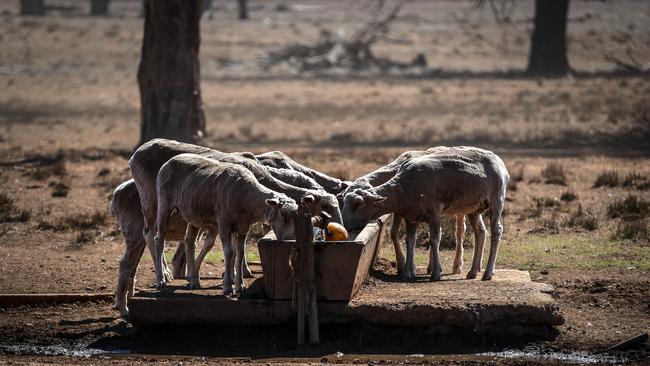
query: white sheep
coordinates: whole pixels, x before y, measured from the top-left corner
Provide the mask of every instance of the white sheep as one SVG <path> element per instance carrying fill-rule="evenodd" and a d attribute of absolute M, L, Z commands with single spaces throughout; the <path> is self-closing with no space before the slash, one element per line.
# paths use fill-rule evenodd
<path fill-rule="evenodd" d="M 133 296 L 135 289 L 135 278 L 138 265 L 143 254 L 146 243 L 143 233 L 144 222 L 138 192 L 134 181 L 131 179 L 120 184 L 114 191 L 110 205 L 110 209 L 117 221 L 125 241 L 125 251 L 118 268 L 118 276 L 115 295 L 115 308 L 120 311 L 121 315 L 127 317 L 128 311 L 127 298 Z M 173 240 L 183 240 L 187 225 L 178 214 L 171 215 L 167 238 Z M 151 257 L 155 259 L 155 252 L 151 252 Z M 178 247 L 184 249 L 183 244 Z"/>
<path fill-rule="evenodd" d="M 332 220 L 338 223 L 342 223 L 342 218 L 337 199 L 334 195 L 321 191 L 293 186 L 275 178 L 255 158 L 251 153 L 226 153 L 200 146 L 164 139 L 153 139 L 139 147 L 129 160 L 130 169 L 139 193 L 144 217 L 144 235 L 147 245 L 151 248 L 155 247 L 153 238 L 156 228 L 156 177 L 161 166 L 175 156 L 185 153 L 192 153 L 220 161 L 241 165 L 251 171 L 260 183 L 270 189 L 285 194 L 296 201 L 300 201 L 305 197 L 311 197 L 308 203 L 311 212 L 318 214 L 323 210 L 330 214 Z M 161 285 L 172 277 L 170 272 L 164 274 Z"/>
<path fill-rule="evenodd" d="M 419 151 L 408 151 L 401 154 L 394 160 L 388 164 L 377 169 L 353 181 L 348 183 L 346 188 L 338 196 L 340 202 L 344 200 L 345 195 L 358 189 L 366 189 L 378 186 L 386 182 L 397 174 L 400 167 L 406 162 L 414 158 L 420 157 L 432 153 L 441 152 L 445 151 L 449 147 L 441 146 Z M 398 273 L 404 275 L 405 258 L 399 243 L 399 229 L 403 218 L 396 214 L 393 214 L 391 223 L 390 236 L 394 247 L 396 260 L 396 265 Z M 461 273 L 463 265 L 463 248 L 462 241 L 466 231 L 465 220 L 465 216 L 461 215 L 456 216 L 456 249 L 452 273 Z M 431 273 L 431 266 L 428 266 L 427 271 Z"/>
<path fill-rule="evenodd" d="M 295 201 L 283 194 L 271 190 L 261 185 L 249 170 L 239 165 L 221 162 L 194 154 L 181 154 L 171 159 L 161 167 L 156 182 L 158 206 L 157 214 L 156 255 L 156 265 L 159 267 L 170 216 L 176 210 L 188 224 L 185 244 L 189 282 L 192 287 L 199 287 L 199 277 L 194 265 L 194 240 L 187 240 L 200 228 L 208 231 L 207 240 L 214 240 L 219 234 L 223 247 L 225 262 L 225 272 L 223 280 L 223 294 L 232 294 L 232 280 L 234 275 L 235 292 L 240 292 L 243 288 L 243 279 L 241 271 L 241 261 L 246 237 L 251 225 L 263 221 L 269 224 L 279 239 L 284 240 L 294 236 L 294 223 L 298 207 Z M 236 236 L 236 249 L 233 251 L 232 236 Z M 157 279 L 162 279 L 162 272 L 157 269 Z"/>
<path fill-rule="evenodd" d="M 347 187 L 347 183 L 323 173 L 300 164 L 295 161 L 281 151 L 273 151 L 264 153 L 255 156 L 260 163 L 265 166 L 288 170 L 293 170 L 299 172 L 312 179 L 327 192 L 333 194 L 337 194 Z"/>
<path fill-rule="evenodd" d="M 439 258 L 440 222 L 442 215 L 466 215 L 477 236 L 472 266 L 466 278 L 475 278 L 480 270 L 485 236 L 485 230 L 480 213 L 489 208 L 490 212 L 491 245 L 489 258 L 482 280 L 491 280 L 493 273 L 500 239 L 502 231 L 501 218 L 509 175 L 503 161 L 492 152 L 472 147 L 452 147 L 445 150 L 412 159 L 403 164 L 396 175 L 380 186 L 363 189 L 357 189 L 345 195 L 343 211 L 345 227 L 350 230 L 362 228 L 372 218 L 388 213 L 394 213 L 404 218 L 407 224 L 407 257 L 403 275 L 408 278 L 415 278 L 414 252 L 416 222 L 425 222 L 429 224 L 431 242 L 430 259 L 432 263 L 431 280 L 440 280 L 442 272 Z"/>

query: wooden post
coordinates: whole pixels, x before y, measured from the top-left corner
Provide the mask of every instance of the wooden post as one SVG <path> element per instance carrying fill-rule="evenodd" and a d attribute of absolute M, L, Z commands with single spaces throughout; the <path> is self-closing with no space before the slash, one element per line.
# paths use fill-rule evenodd
<path fill-rule="evenodd" d="M 305 315 L 309 314 L 309 340 L 311 344 L 319 343 L 318 313 L 317 306 L 317 298 L 315 282 L 313 232 L 311 214 L 307 208 L 301 205 L 299 208 L 297 217 L 295 221 L 296 247 L 296 259 L 293 267 L 295 279 L 294 284 L 294 296 L 297 297 L 297 342 L 300 346 L 305 343 Z"/>

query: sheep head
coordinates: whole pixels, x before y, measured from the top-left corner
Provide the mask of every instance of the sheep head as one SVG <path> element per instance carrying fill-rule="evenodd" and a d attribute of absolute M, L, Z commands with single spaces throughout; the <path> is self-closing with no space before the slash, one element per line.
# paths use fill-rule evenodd
<path fill-rule="evenodd" d="M 297 216 L 298 206 L 294 200 L 282 194 L 278 194 L 278 195 L 265 201 L 268 208 L 266 214 L 266 220 L 274 232 L 278 240 L 286 240 L 295 238 L 295 219 Z"/>
<path fill-rule="evenodd" d="M 357 189 L 345 195 L 343 209 L 343 217 L 344 227 L 348 230 L 361 230 L 375 215 L 378 210 L 378 204 L 386 199 L 386 198 L 379 195 L 374 192 L 374 188 L 370 187 L 365 189 Z"/>

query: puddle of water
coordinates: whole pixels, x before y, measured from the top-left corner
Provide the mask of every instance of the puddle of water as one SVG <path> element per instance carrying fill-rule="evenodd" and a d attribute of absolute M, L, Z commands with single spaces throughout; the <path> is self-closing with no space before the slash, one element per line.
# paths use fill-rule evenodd
<path fill-rule="evenodd" d="M 498 352 L 490 352 L 480 353 L 477 355 L 484 356 L 514 359 L 528 359 L 538 361 L 558 362 L 570 364 L 584 364 L 607 363 L 621 363 L 626 362 L 625 358 L 616 356 L 596 354 L 582 351 L 565 351 L 561 352 L 536 349 L 524 349 L 522 350 L 506 350 Z"/>
<path fill-rule="evenodd" d="M 29 355 L 63 356 L 82 357 L 86 357 L 111 354 L 128 354 L 129 352 L 125 350 L 110 350 L 91 348 L 84 344 L 66 345 L 50 345 L 28 344 L 0 344 L 0 354 Z"/>

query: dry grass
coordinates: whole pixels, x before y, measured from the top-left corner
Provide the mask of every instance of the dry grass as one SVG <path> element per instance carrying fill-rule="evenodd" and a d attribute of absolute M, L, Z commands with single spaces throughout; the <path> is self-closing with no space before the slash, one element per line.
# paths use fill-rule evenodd
<path fill-rule="evenodd" d="M 104 226 L 107 222 L 107 215 L 103 211 L 97 210 L 92 213 L 86 213 L 61 217 L 55 219 L 50 221 L 42 221 L 38 223 L 37 228 L 43 230 L 63 231 L 76 230 L 83 230 L 96 229 Z"/>
<path fill-rule="evenodd" d="M 541 176 L 546 184 L 554 184 L 566 186 L 568 179 L 565 171 L 563 165 L 558 163 L 552 162 L 547 164 L 545 168 L 543 168 L 541 172 Z"/>
<path fill-rule="evenodd" d="M 582 205 L 578 205 L 578 208 L 570 213 L 565 225 L 569 227 L 580 227 L 586 230 L 591 231 L 598 229 L 598 221 L 596 217 L 592 213 L 588 211 L 583 211 Z"/>
<path fill-rule="evenodd" d="M 606 187 L 610 187 L 612 188 L 618 186 L 620 181 L 619 174 L 617 171 L 604 171 L 598 175 L 593 185 L 593 188 Z"/>
<path fill-rule="evenodd" d="M 635 220 L 647 218 L 650 214 L 650 202 L 631 195 L 621 201 L 615 201 L 607 207 L 607 216 L 612 219 L 619 218 L 626 220 Z"/>
<path fill-rule="evenodd" d="M 648 227 L 648 219 L 637 219 L 635 220 L 620 220 L 616 227 L 616 231 L 613 237 L 617 239 L 640 240 L 646 240 L 650 239 L 650 231 Z"/>
<path fill-rule="evenodd" d="M 14 199 L 4 192 L 0 192 L 0 223 L 11 222 L 24 222 L 28 221 L 31 217 L 31 211 L 23 209 L 18 208 L 15 204 Z"/>
<path fill-rule="evenodd" d="M 578 197 L 576 194 L 573 190 L 570 190 L 563 192 L 560 197 L 560 200 L 564 202 L 571 202 L 575 201 Z"/>

